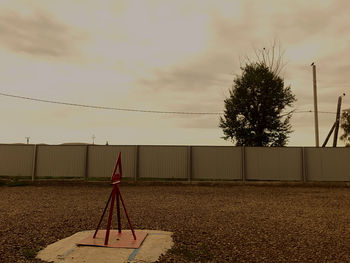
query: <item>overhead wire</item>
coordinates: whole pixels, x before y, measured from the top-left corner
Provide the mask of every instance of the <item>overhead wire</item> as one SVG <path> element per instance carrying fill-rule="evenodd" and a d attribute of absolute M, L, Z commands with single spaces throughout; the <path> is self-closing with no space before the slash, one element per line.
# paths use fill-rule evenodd
<path fill-rule="evenodd" d="M 105 106 L 74 103 L 54 100 L 42 99 L 11 94 L 0 92 L 0 95 L 13 98 L 23 99 L 31 101 L 34 101 L 48 103 L 63 105 L 79 107 L 98 109 L 109 110 L 123 111 L 130 112 L 152 113 L 159 114 L 170 114 L 193 115 L 222 115 L 224 112 L 197 112 L 175 111 L 169 111 L 149 110 L 125 108 Z M 280 117 L 286 116 L 295 113 L 311 113 L 315 111 L 310 110 L 301 110 L 299 111 L 295 110 L 291 111 L 281 115 Z M 318 111 L 318 113 L 327 114 L 336 114 L 336 112 L 322 111 Z"/>
<path fill-rule="evenodd" d="M 82 104 L 67 102 L 43 99 L 22 96 L 4 93 L 0 92 L 0 95 L 15 98 L 26 99 L 26 100 L 42 102 L 49 103 L 65 105 L 72 106 L 88 108 L 100 109 L 109 110 L 123 111 L 134 112 L 150 113 L 167 114 L 182 114 L 203 115 L 219 115 L 223 113 L 213 112 L 196 112 L 174 111 L 169 111 L 147 110 L 138 109 L 124 108 L 114 107 L 104 106 L 94 105 Z"/>

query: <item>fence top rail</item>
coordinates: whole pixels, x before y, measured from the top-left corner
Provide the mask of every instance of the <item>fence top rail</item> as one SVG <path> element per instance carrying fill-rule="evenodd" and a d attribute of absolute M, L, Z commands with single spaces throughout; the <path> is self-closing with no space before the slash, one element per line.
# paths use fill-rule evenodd
<path fill-rule="evenodd" d="M 0 143 L 0 146 L 34 146 L 38 144 L 30 144 L 22 143 L 24 144 L 18 143 L 14 143 L 10 144 Z"/>
<path fill-rule="evenodd" d="M 108 144 L 109 145 L 101 144 L 82 143 L 78 143 L 52 144 L 46 144 L 42 143 L 38 144 L 34 144 L 28 143 L 30 144 L 22 143 L 0 143 L 0 146 L 27 146 L 25 147 L 32 146 L 79 146 L 104 147 L 108 146 L 121 147 L 138 147 L 136 146 L 143 147 L 214 147 L 219 148 L 217 147 L 224 148 L 243 148 L 241 147 L 250 148 L 257 148 L 280 149 L 298 148 L 311 149 L 350 149 L 350 147 L 342 146 L 338 147 L 334 147 L 328 146 L 330 147 L 301 146 L 296 146 L 274 147 L 252 146 L 245 146 L 223 145 L 175 145 L 167 144 L 159 145 L 153 144 L 155 145 L 143 144 Z"/>
<path fill-rule="evenodd" d="M 345 150 L 343 149 L 347 150 L 350 150 L 350 147 L 344 147 L 346 146 L 338 147 L 339 146 L 335 147 L 314 147 L 306 146 L 308 147 L 304 147 L 302 148 L 309 149 L 319 149 L 326 150 L 324 149 L 331 150 L 336 150 L 340 149 Z"/>

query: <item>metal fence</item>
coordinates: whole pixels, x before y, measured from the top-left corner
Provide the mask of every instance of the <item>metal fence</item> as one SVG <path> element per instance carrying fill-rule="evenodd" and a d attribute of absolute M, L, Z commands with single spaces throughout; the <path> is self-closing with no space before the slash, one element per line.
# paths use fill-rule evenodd
<path fill-rule="evenodd" d="M 63 178 L 67 177 L 84 178 L 88 180 L 110 177 L 115 163 L 118 152 L 122 152 L 123 176 L 134 180 L 145 180 L 153 178 L 161 180 L 202 180 L 213 181 L 217 180 L 248 181 L 293 181 L 298 182 L 315 181 L 320 182 L 325 181 L 350 181 L 350 148 L 283 147 L 244 147 L 222 146 L 159 146 L 79 145 L 18 145 L 0 144 L 0 176 L 21 177 L 29 177 L 33 180 L 43 178 Z"/>

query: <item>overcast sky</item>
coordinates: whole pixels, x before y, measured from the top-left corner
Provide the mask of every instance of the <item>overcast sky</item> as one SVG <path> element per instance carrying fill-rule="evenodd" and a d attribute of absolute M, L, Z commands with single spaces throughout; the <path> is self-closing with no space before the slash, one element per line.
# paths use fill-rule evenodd
<path fill-rule="evenodd" d="M 350 67 L 350 1 L 304 1 L 261 1 L 257 0 L 231 1 L 178 1 L 136 1 L 38 0 L 32 1 L 0 0 L 0 92 L 22 96 L 84 104 L 145 110 L 203 112 L 223 112 L 224 102 L 236 74 L 240 74 L 240 58 L 247 55 L 252 57 L 254 49 L 269 47 L 274 40 L 280 42 L 285 52 L 284 59 L 287 63 L 283 73 L 286 85 L 290 85 L 298 100 L 293 107 L 300 111 L 313 109 L 312 70 L 310 64 L 314 61 L 317 67 L 319 111 L 336 112 L 337 97 L 343 93 L 349 93 L 343 99 L 342 109 L 350 107 L 349 77 Z M 56 144 L 70 142 L 92 142 L 92 135 L 96 135 L 95 144 L 143 144 L 232 145 L 222 139 L 222 130 L 218 127 L 219 115 L 190 115 L 158 114 L 102 110 L 50 104 L 0 96 L 0 112 L 1 124 L 0 143 L 25 142 L 25 136 L 31 136 L 30 142 Z M 313 113 L 295 113 L 292 119 L 293 131 L 288 146 L 315 146 Z M 324 140 L 335 119 L 335 114 L 319 114 L 320 142 Z"/>

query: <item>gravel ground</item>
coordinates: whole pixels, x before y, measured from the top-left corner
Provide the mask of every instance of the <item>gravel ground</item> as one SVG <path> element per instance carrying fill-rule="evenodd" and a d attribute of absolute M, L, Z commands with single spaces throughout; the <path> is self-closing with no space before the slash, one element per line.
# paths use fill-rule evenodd
<path fill-rule="evenodd" d="M 175 246 L 166 254 L 161 257 L 160 262 L 350 262 L 350 188 L 254 186 L 139 186 L 120 185 L 135 229 L 156 229 L 174 232 Z M 108 185 L 84 185 L 53 185 L 10 187 L 4 186 L 0 187 L 0 262 L 39 262 L 33 258 L 36 252 L 51 243 L 80 231 L 95 228 L 111 189 Z M 124 228 L 128 226 L 123 218 Z"/>

